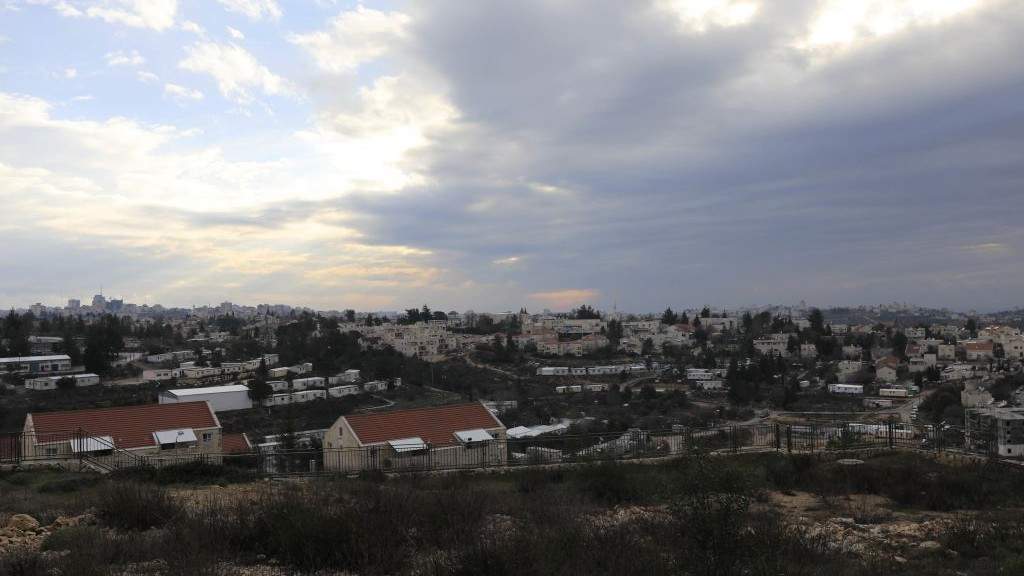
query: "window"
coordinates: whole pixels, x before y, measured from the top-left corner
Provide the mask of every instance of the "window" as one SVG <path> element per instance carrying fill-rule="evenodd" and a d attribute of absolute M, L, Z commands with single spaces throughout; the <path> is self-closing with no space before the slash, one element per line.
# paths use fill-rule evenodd
<path fill-rule="evenodd" d="M 208 433 L 202 433 L 202 438 L 203 442 L 208 442 L 212 440 L 214 434 L 206 432 Z"/>
<path fill-rule="evenodd" d="M 49 457 L 53 457 L 58 455 L 58 449 L 55 447 L 47 447 L 45 450 L 45 455 Z"/>

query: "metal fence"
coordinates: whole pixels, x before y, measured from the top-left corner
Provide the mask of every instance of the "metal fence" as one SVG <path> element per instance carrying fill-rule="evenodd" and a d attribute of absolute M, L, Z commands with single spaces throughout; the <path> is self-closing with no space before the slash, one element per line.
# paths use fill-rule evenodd
<path fill-rule="evenodd" d="M 547 435 L 529 438 L 509 438 L 477 443 L 430 446 L 420 450 L 398 452 L 389 446 L 348 449 L 321 449 L 317 447 L 291 450 L 268 449 L 239 454 L 175 451 L 144 456 L 118 449 L 83 431 L 37 436 L 19 434 L 0 436 L 0 464 L 54 464 L 66 468 L 92 469 L 103 472 L 132 467 L 149 466 L 157 467 L 194 462 L 206 462 L 226 465 L 261 475 L 350 474 L 366 472 L 413 472 L 551 465 L 617 460 L 654 459 L 709 452 L 758 452 L 815 453 L 870 449 L 891 449 L 964 450 L 964 438 L 960 428 L 915 427 L 898 424 L 849 423 L 786 425 L 769 423 L 709 428 L 680 428 L 664 431 L 648 431 L 633 429 L 622 432 L 574 435 Z"/>

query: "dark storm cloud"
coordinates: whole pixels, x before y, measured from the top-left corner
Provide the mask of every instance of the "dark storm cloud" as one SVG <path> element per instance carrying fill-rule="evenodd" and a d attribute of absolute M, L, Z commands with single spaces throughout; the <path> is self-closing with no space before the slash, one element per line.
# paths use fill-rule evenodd
<path fill-rule="evenodd" d="M 751 24 L 694 32 L 665 12 L 635 2 L 440 2 L 418 6 L 408 58 L 443 80 L 461 117 L 456 129 L 437 134 L 421 159 L 430 167 L 431 186 L 399 196 L 364 195 L 345 200 L 370 242 L 429 247 L 472 278 L 498 277 L 531 289 L 594 288 L 606 303 L 643 311 L 670 304 L 786 302 L 855 303 L 895 299 L 964 307 L 995 307 L 1017 305 L 1008 286 L 1024 288 L 1024 276 L 1013 264 L 1024 244 L 1015 222 L 1024 211 L 1024 66 L 1014 56 L 1024 49 L 1024 7 L 992 2 L 986 8 L 937 25 L 919 25 L 827 57 L 794 48 L 809 22 L 812 3 L 767 3 Z M 522 264 L 497 273 L 494 260 L 520 257 Z"/>

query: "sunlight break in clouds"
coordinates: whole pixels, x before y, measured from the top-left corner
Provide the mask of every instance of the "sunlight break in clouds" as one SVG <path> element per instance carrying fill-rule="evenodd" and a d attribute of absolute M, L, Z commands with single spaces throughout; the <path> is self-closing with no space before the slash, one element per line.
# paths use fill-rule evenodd
<path fill-rule="evenodd" d="M 553 291 L 530 293 L 528 298 L 556 310 L 566 310 L 574 306 L 585 303 L 591 303 L 597 300 L 599 293 L 596 289 L 565 289 Z"/>
<path fill-rule="evenodd" d="M 810 24 L 808 36 L 796 44 L 800 48 L 809 49 L 850 46 L 861 40 L 893 34 L 914 26 L 939 24 L 949 19 L 967 12 L 979 6 L 982 0 L 864 0 L 860 1 L 838 0 L 827 0 Z"/>
<path fill-rule="evenodd" d="M 660 5 L 664 8 L 677 15 L 685 26 L 699 32 L 706 32 L 711 26 L 726 27 L 738 26 L 749 23 L 756 15 L 759 9 L 758 2 L 751 0 L 659 0 Z"/>
<path fill-rule="evenodd" d="M 457 112 L 445 99 L 419 87 L 414 81 L 403 77 L 383 77 L 376 80 L 373 85 L 360 89 L 359 108 L 351 112 L 324 115 L 318 120 L 316 129 L 300 131 L 297 135 L 323 154 L 322 159 L 329 164 L 344 169 L 351 180 L 371 189 L 396 191 L 408 186 L 425 183 L 423 175 L 417 172 L 416 167 L 407 163 L 407 153 L 428 144 L 432 132 L 444 130 L 457 116 Z"/>

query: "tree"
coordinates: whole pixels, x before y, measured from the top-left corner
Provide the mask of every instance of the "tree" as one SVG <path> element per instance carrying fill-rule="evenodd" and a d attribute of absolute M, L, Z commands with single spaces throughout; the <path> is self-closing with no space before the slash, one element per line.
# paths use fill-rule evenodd
<path fill-rule="evenodd" d="M 63 390 L 68 390 L 76 388 L 76 382 L 74 378 L 65 376 L 59 379 L 56 383 L 57 388 Z"/>
<path fill-rule="evenodd" d="M 643 341 L 641 349 L 641 355 L 646 356 L 651 356 L 654 352 L 654 341 L 650 338 L 648 338 Z"/>
<path fill-rule="evenodd" d="M 678 323 L 678 315 L 673 311 L 671 307 L 668 307 L 663 313 L 661 317 L 661 323 L 665 325 L 673 325 Z"/>
<path fill-rule="evenodd" d="M 824 332 L 824 316 L 820 309 L 816 308 L 813 308 L 809 315 L 810 328 L 816 333 L 820 334 Z"/>
<path fill-rule="evenodd" d="M 747 334 L 751 333 L 753 326 L 753 318 L 750 312 L 744 312 L 741 322 L 742 323 L 743 333 Z"/>
<path fill-rule="evenodd" d="M 971 337 L 975 339 L 977 332 L 977 321 L 973 318 L 969 318 L 966 322 L 965 328 L 969 332 Z"/>
<path fill-rule="evenodd" d="M 343 313 L 346 322 L 350 323 L 354 323 L 356 319 L 356 314 L 355 310 L 351 309 L 346 309 Z"/>
<path fill-rule="evenodd" d="M 608 322 L 607 326 L 606 337 L 608 338 L 610 345 L 613 350 L 618 349 L 623 333 L 623 328 L 620 321 L 613 319 Z"/>
<path fill-rule="evenodd" d="M 571 316 L 575 319 L 600 319 L 600 312 L 596 310 L 592 307 L 586 304 L 585 303 L 572 311 Z"/>
<path fill-rule="evenodd" d="M 701 314 L 700 314 L 702 318 L 710 318 L 711 314 L 710 308 L 706 306 L 701 310 Z"/>
<path fill-rule="evenodd" d="M 896 332 L 892 338 L 892 350 L 894 355 L 904 360 L 907 358 L 906 354 L 906 350 L 908 343 L 908 338 L 901 332 Z"/>

